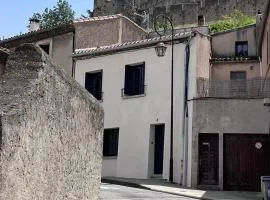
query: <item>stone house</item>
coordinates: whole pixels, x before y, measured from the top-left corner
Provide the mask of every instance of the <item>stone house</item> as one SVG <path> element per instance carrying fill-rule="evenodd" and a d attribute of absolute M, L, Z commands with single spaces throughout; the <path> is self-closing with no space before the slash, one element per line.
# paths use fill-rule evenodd
<path fill-rule="evenodd" d="M 30 21 L 30 26 L 35 28 L 27 33 L 9 38 L 4 40 L 0 40 L 0 47 L 11 49 L 16 47 L 24 43 L 33 43 L 38 45 L 47 53 L 51 56 L 54 61 L 65 69 L 68 74 L 73 75 L 73 69 L 72 54 L 76 48 L 88 48 L 121 43 L 136 40 L 144 39 L 147 35 L 146 31 L 126 17 L 120 14 L 116 15 L 90 18 L 82 20 L 76 20 L 72 23 L 68 24 L 64 24 L 51 29 L 39 29 L 37 22 Z"/>
<path fill-rule="evenodd" d="M 261 76 L 260 62 L 258 56 L 257 52 L 256 35 L 256 24 L 247 26 L 222 32 L 212 34 L 211 43 L 212 48 L 211 69 L 211 78 L 214 80 L 227 80 L 234 79 L 241 76 L 246 79 L 256 78 Z"/>
<path fill-rule="evenodd" d="M 75 64 L 75 79 L 100 101 L 105 111 L 103 157 L 102 176 L 134 178 L 142 179 L 156 177 L 169 179 L 170 163 L 171 122 L 170 118 L 171 102 L 171 68 L 170 64 L 172 54 L 170 36 L 154 38 L 95 48 L 77 49 L 73 56 Z M 190 83 L 188 89 L 191 95 L 196 95 L 196 76 L 209 78 L 210 38 L 197 32 L 182 32 L 175 34 L 174 57 L 174 92 L 173 127 L 173 181 L 177 183 L 183 183 L 183 177 L 186 172 L 184 151 L 185 147 L 184 143 L 186 139 L 184 123 L 186 91 L 187 83 Z M 157 57 L 154 46 L 162 40 L 168 47 L 164 57 Z"/>
<path fill-rule="evenodd" d="M 54 64 L 46 53 L 38 47 L 31 44 L 25 44 L 15 49 L 8 58 L 4 74 L 0 76 L 0 167 L 1 186 L 0 191 L 0 199 L 25 200 L 45 199 L 47 200 L 64 199 L 68 200 L 73 199 L 79 200 L 84 199 L 99 199 L 99 191 L 101 176 L 103 123 L 103 110 L 97 101 L 62 69 Z"/>
<path fill-rule="evenodd" d="M 75 30 L 73 24 L 66 24 L 50 29 L 37 29 L 26 33 L 2 40 L 0 40 L 0 46 L 9 49 L 13 49 L 24 43 L 33 43 L 40 46 L 45 52 L 49 54 L 54 61 L 55 62 L 60 65 L 63 66 L 67 73 L 71 74 L 72 70 L 72 58 L 69 56 L 72 55 L 73 49 L 73 39 Z"/>
<path fill-rule="evenodd" d="M 263 99 L 270 96 L 270 80 L 265 78 L 265 70 L 263 58 L 261 64 L 257 47 L 258 34 L 256 25 L 250 26 L 244 27 L 212 35 L 211 41 L 212 51 L 211 64 L 209 69 L 210 73 L 210 79 L 201 79 L 197 81 L 197 98 L 190 100 L 188 104 L 189 109 L 188 144 L 188 175 L 188 186 L 194 187 L 230 190 L 260 190 L 260 176 L 266 175 L 270 175 L 270 162 L 268 159 L 270 151 L 269 118 L 269 113 L 263 104 Z"/>
<path fill-rule="evenodd" d="M 211 45 L 207 35 L 192 37 L 191 43 L 176 41 L 175 75 L 174 140 L 173 144 L 174 154 L 174 181 L 188 187 L 192 187 L 233 190 L 259 190 L 261 175 L 269 175 L 270 164 L 267 159 L 270 152 L 269 126 L 267 122 L 269 118 L 269 113 L 263 105 L 263 99 L 270 96 L 270 80 L 265 80 L 265 89 L 262 91 L 263 72 L 256 48 L 257 44 L 257 34 L 256 25 L 252 25 L 211 35 Z M 165 179 L 169 178 L 170 137 L 169 96 L 169 81 L 168 68 L 170 61 L 170 50 L 163 59 L 155 57 L 154 47 L 158 41 L 158 37 L 147 40 L 90 49 L 77 49 L 74 54 L 75 70 L 75 79 L 102 102 L 105 112 L 105 130 L 103 156 L 103 176 L 109 176 L 135 178 L 161 177 Z M 132 69 L 138 69 L 137 84 L 141 81 L 139 95 L 126 95 L 127 83 L 131 84 L 126 78 Z M 187 45 L 190 49 L 190 57 L 187 62 Z M 161 155 L 154 155 L 157 151 Z"/>

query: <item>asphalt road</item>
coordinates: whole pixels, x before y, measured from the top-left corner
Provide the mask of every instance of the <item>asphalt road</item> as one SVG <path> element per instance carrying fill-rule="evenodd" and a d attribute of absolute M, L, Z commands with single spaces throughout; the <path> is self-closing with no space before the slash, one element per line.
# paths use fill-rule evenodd
<path fill-rule="evenodd" d="M 123 200 L 135 200 L 133 199 L 140 200 L 166 200 L 195 200 L 195 199 L 184 197 L 163 193 L 147 190 L 134 188 L 117 185 L 112 184 L 102 183 L 101 188 L 101 195 L 100 193 L 101 200 L 114 200 L 118 199 Z"/>

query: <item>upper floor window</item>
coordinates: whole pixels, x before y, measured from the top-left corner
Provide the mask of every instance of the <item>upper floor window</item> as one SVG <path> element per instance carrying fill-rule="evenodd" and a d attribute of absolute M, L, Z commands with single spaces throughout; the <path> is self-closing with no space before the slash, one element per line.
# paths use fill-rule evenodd
<path fill-rule="evenodd" d="M 248 41 L 239 41 L 235 42 L 235 56 L 239 57 L 248 56 Z"/>
<path fill-rule="evenodd" d="M 117 156 L 118 154 L 118 148 L 119 132 L 119 128 L 114 128 L 112 129 L 104 129 L 103 151 L 103 155 L 104 157 L 109 156 Z"/>
<path fill-rule="evenodd" d="M 98 100 L 102 100 L 102 71 L 97 71 L 99 72 L 87 72 L 85 75 L 85 88 Z"/>
<path fill-rule="evenodd" d="M 230 74 L 230 80 L 246 80 L 246 71 L 231 71 Z"/>
<path fill-rule="evenodd" d="M 145 63 L 139 63 L 141 64 L 130 65 L 126 65 L 125 68 L 125 80 L 124 93 L 123 95 L 127 96 L 140 95 L 145 94 L 145 84 L 144 86 L 145 80 Z"/>

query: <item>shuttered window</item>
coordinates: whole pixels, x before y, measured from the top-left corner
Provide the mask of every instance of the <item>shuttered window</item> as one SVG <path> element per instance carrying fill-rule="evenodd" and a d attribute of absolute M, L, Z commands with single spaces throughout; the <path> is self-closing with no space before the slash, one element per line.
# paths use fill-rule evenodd
<path fill-rule="evenodd" d="M 124 95 L 132 96 L 133 95 L 140 95 L 145 93 L 144 89 L 145 77 L 145 63 L 141 63 L 143 64 L 133 65 L 126 65 L 125 68 L 125 80 Z"/>
<path fill-rule="evenodd" d="M 105 129 L 104 132 L 103 150 L 103 155 L 104 157 L 109 156 L 117 156 L 118 154 L 118 148 L 119 132 L 119 128 L 116 128 L 112 129 Z"/>
<path fill-rule="evenodd" d="M 248 41 L 238 41 L 236 42 L 235 43 L 235 56 L 239 57 L 243 57 L 248 56 Z"/>
<path fill-rule="evenodd" d="M 85 76 L 85 88 L 98 100 L 102 100 L 102 71 L 97 71 L 99 72 L 87 72 Z"/>

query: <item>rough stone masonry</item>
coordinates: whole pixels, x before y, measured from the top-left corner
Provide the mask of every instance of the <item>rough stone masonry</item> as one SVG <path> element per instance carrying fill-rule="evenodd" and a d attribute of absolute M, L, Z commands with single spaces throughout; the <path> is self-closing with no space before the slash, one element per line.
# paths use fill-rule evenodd
<path fill-rule="evenodd" d="M 48 55 L 39 48 L 30 44 L 26 44 L 19 47 L 8 58 L 5 72 L 0 78 L 0 196 L 0 200 L 92 200 L 99 199 L 99 191 L 101 175 L 103 129 L 103 110 L 99 104 L 90 94 L 71 78 L 59 67 L 52 63 Z"/>

